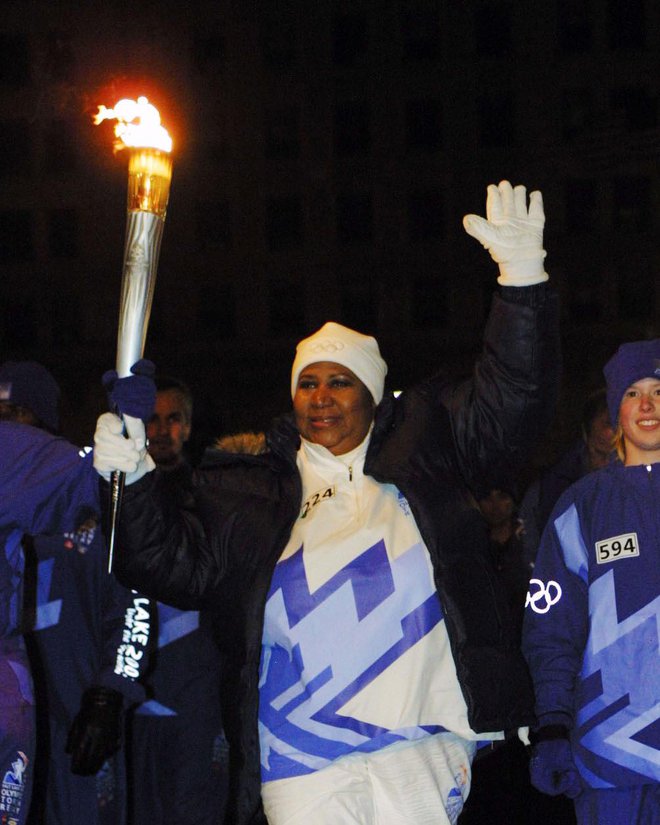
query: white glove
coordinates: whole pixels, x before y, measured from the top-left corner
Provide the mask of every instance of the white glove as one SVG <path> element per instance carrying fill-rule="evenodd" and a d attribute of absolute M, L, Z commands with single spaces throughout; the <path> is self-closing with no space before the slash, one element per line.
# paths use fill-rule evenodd
<path fill-rule="evenodd" d="M 122 419 L 112 413 L 107 412 L 99 417 L 94 437 L 94 467 L 101 476 L 109 481 L 112 472 L 117 471 L 125 473 L 125 484 L 130 485 L 155 468 L 155 463 L 146 450 L 146 436 L 144 424 L 141 419 L 126 415 Z M 124 427 L 128 436 L 124 436 Z"/>
<path fill-rule="evenodd" d="M 545 251 L 543 247 L 543 231 L 545 219 L 541 191 L 533 191 L 529 198 L 529 210 L 527 206 L 526 187 L 520 186 L 512 187 L 508 181 L 502 181 L 498 186 L 488 185 L 486 208 L 487 219 L 471 214 L 464 216 L 463 224 L 467 233 L 478 240 L 490 253 L 494 261 L 498 263 L 500 274 L 497 281 L 504 286 L 525 286 L 541 283 L 549 279 L 544 269 Z"/>

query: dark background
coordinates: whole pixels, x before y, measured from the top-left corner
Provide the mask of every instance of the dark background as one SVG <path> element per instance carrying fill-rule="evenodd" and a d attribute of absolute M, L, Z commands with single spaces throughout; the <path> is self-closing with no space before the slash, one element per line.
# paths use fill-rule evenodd
<path fill-rule="evenodd" d="M 601 382 L 600 367 L 622 341 L 657 336 L 660 300 L 657 274 L 660 45 L 658 4 L 643 0 L 553 0 L 546 2 L 391 0 L 234 2 L 2 2 L 0 49 L 0 360 L 32 358 L 47 364 L 63 388 L 63 432 L 77 442 L 89 443 L 96 415 L 105 406 L 99 376 L 114 363 L 125 223 L 126 157 L 112 155 L 112 127 L 91 125 L 97 106 L 144 94 L 157 106 L 174 140 L 174 175 L 146 351 L 160 369 L 190 382 L 196 397 L 195 450 L 214 436 L 242 428 L 259 429 L 289 404 L 289 373 L 295 342 L 331 319 L 376 335 L 390 367 L 390 386 L 403 387 L 441 363 L 457 374 L 467 371 L 477 350 L 497 271 L 486 252 L 462 231 L 461 218 L 467 212 L 485 213 L 485 185 L 505 179 L 543 190 L 546 209 L 547 270 L 562 299 L 565 368 L 562 396 L 554 427 L 534 458 L 534 466 L 552 459 L 575 433 L 583 398 Z"/>

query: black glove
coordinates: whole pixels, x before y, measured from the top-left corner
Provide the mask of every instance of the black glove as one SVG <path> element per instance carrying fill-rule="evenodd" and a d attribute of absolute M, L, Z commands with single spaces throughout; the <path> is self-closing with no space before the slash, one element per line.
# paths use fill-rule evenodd
<path fill-rule="evenodd" d="M 102 382 L 107 394 L 110 410 L 120 415 L 129 415 L 135 418 L 140 418 L 146 423 L 152 415 L 156 398 L 156 387 L 154 381 L 155 368 L 154 363 L 146 359 L 141 359 L 131 367 L 132 375 L 122 378 L 118 377 L 116 370 L 110 370 L 104 373 Z"/>
<path fill-rule="evenodd" d="M 87 688 L 82 697 L 80 709 L 74 720 L 68 735 L 65 751 L 71 755 L 71 769 L 74 774 L 86 776 L 96 774 L 106 760 L 118 750 L 122 742 L 123 728 L 123 695 L 113 689 L 97 686 Z"/>

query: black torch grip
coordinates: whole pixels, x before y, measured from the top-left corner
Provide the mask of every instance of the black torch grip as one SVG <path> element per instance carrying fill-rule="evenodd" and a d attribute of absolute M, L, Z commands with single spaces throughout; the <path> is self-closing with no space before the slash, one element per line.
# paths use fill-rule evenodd
<path fill-rule="evenodd" d="M 113 471 L 111 475 L 110 484 L 108 521 L 106 533 L 108 538 L 108 572 L 112 574 L 117 525 L 122 500 L 125 481 L 125 473 L 118 471 Z M 125 425 L 123 431 L 125 437 L 128 437 Z M 115 414 L 120 415 L 116 407 L 114 410 Z"/>

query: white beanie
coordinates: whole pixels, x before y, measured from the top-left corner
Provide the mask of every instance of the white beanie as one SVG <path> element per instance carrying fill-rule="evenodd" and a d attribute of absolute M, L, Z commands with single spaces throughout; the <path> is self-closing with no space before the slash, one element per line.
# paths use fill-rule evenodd
<path fill-rule="evenodd" d="M 375 338 L 367 336 L 334 322 L 328 322 L 316 332 L 298 343 L 292 368 L 291 383 L 291 395 L 295 395 L 299 376 L 302 370 L 311 364 L 325 361 L 339 364 L 350 369 L 369 390 L 377 405 L 383 397 L 385 377 L 387 373 L 387 366 L 380 354 L 378 344 Z"/>

